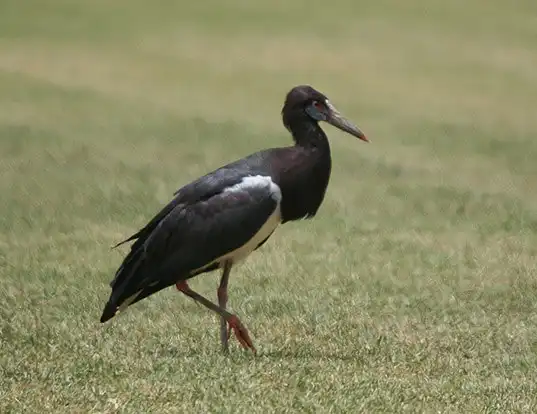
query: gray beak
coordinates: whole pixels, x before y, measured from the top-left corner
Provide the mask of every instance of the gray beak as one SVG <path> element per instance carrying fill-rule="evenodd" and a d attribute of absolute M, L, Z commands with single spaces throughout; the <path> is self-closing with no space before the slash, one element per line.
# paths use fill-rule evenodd
<path fill-rule="evenodd" d="M 368 138 L 365 135 L 358 127 L 348 120 L 342 116 L 339 112 L 331 103 L 327 102 L 328 108 L 331 110 L 326 121 L 327 122 L 332 125 L 343 131 L 348 133 L 366 142 L 369 142 Z"/>

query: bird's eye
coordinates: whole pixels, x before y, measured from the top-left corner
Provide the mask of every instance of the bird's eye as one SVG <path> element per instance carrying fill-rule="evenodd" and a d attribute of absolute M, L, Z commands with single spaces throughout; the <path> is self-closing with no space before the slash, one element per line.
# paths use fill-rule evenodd
<path fill-rule="evenodd" d="M 311 103 L 309 103 L 305 109 L 306 113 L 312 118 L 318 121 L 322 121 L 326 120 L 328 112 L 327 108 L 325 103 L 320 101 L 311 101 Z"/>
<path fill-rule="evenodd" d="M 316 109 L 320 111 L 324 111 L 325 107 L 322 103 L 318 101 L 315 101 L 314 100 L 313 105 Z"/>

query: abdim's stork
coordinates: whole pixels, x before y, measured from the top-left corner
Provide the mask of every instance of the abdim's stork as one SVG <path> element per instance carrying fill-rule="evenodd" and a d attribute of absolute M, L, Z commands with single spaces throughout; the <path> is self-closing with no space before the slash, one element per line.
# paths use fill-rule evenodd
<path fill-rule="evenodd" d="M 104 323 L 119 311 L 165 288 L 175 284 L 178 290 L 222 316 L 220 333 L 223 349 L 227 350 L 229 333 L 232 329 L 242 347 L 256 351 L 246 328 L 237 317 L 226 310 L 228 278 L 233 265 L 261 246 L 281 223 L 314 216 L 322 203 L 329 180 L 331 169 L 330 147 L 326 135 L 317 123 L 324 121 L 364 141 L 369 141 L 360 129 L 344 118 L 323 94 L 308 86 L 294 87 L 287 95 L 282 111 L 283 123 L 293 136 L 294 146 L 263 150 L 220 168 L 179 189 L 172 200 L 142 229 L 118 245 L 135 240 L 111 283 L 112 292 L 100 319 Z M 186 281 L 194 276 L 223 268 L 217 293 L 218 305 L 190 289 Z"/>

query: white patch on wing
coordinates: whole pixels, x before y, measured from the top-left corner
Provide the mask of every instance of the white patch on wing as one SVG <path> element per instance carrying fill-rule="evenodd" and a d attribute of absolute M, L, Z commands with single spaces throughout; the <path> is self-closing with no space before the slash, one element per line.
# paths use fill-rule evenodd
<path fill-rule="evenodd" d="M 269 190 L 272 196 L 275 201 L 280 202 L 282 197 L 280 188 L 275 184 L 269 176 L 264 176 L 258 175 L 256 176 L 249 176 L 245 177 L 238 183 L 232 186 L 225 189 L 224 192 L 231 192 L 244 190 L 250 188 L 265 188 L 269 187 Z"/>
<path fill-rule="evenodd" d="M 229 260 L 235 263 L 245 258 L 256 249 L 259 244 L 269 237 L 281 222 L 281 191 L 278 185 L 274 183 L 270 177 L 258 175 L 244 177 L 241 182 L 224 190 L 224 192 L 228 192 L 241 191 L 250 188 L 264 188 L 269 187 L 270 194 L 277 204 L 273 212 L 270 216 L 254 236 L 245 244 L 237 249 L 226 254 L 214 260 L 210 263 L 194 271 L 196 272 L 210 266 L 215 263 L 223 263 Z"/>
<path fill-rule="evenodd" d="M 221 263 L 231 259 L 233 263 L 235 263 L 245 258 L 256 249 L 259 244 L 269 237 L 281 222 L 281 216 L 280 203 L 278 202 L 274 211 L 268 219 L 254 236 L 246 244 L 216 260 Z"/>

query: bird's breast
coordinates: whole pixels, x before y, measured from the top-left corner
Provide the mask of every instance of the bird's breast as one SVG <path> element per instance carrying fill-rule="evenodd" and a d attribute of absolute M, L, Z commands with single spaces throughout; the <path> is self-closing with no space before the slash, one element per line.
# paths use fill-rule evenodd
<path fill-rule="evenodd" d="M 298 170 L 296 174 L 283 177 L 281 184 L 282 192 L 282 214 L 283 218 L 282 222 L 297 220 L 315 216 L 319 208 L 323 201 L 329 180 L 330 172 L 330 166 L 329 162 L 325 164 L 302 170 Z"/>

